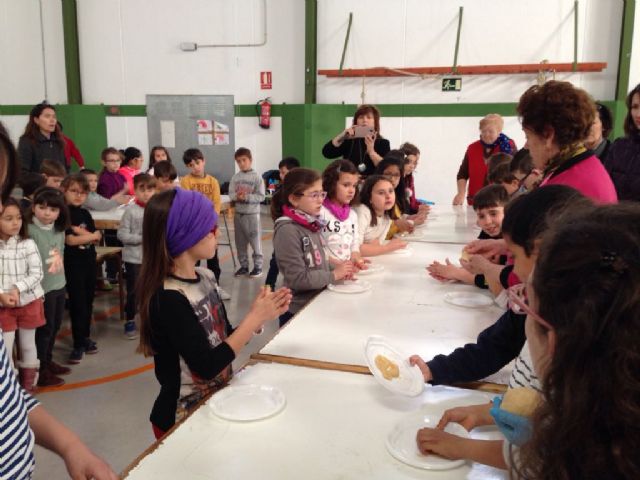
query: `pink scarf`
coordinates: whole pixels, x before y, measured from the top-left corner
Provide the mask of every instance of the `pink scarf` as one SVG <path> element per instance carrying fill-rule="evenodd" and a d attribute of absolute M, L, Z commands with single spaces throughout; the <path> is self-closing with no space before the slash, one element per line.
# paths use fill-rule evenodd
<path fill-rule="evenodd" d="M 350 212 L 350 206 L 349 204 L 342 206 L 332 201 L 328 197 L 323 201 L 323 205 L 337 218 L 341 221 L 345 221 L 348 217 Z"/>
<path fill-rule="evenodd" d="M 299 210 L 293 209 L 287 205 L 283 205 L 283 212 L 284 216 L 288 217 L 296 223 L 308 229 L 313 232 L 317 232 L 323 228 L 324 226 L 319 218 L 308 214 Z"/>

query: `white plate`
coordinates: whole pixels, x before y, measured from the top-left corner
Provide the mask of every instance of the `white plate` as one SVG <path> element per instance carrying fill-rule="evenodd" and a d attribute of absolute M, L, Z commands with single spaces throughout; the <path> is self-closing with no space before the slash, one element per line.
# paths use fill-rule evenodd
<path fill-rule="evenodd" d="M 446 470 L 456 468 L 464 465 L 466 461 L 464 459 L 456 460 L 449 460 L 434 454 L 424 455 L 418 450 L 416 438 L 418 430 L 425 427 L 435 428 L 440 418 L 439 416 L 420 413 L 416 414 L 414 413 L 394 426 L 387 436 L 385 443 L 388 451 L 394 458 L 408 465 L 418 468 L 429 470 Z M 446 432 L 465 438 L 470 438 L 468 433 L 459 423 L 450 423 L 444 428 Z"/>
<path fill-rule="evenodd" d="M 365 270 L 362 270 L 358 271 L 357 276 L 364 275 L 369 275 L 379 273 L 385 270 L 385 269 L 384 265 L 378 264 L 373 264 L 371 263 L 366 265 L 369 267 Z"/>
<path fill-rule="evenodd" d="M 214 394 L 207 403 L 215 415 L 227 420 L 243 422 L 254 421 L 264 419 L 272 416 L 278 413 L 285 407 L 286 401 L 284 394 L 281 390 L 273 386 L 249 384 L 250 385 L 241 385 L 229 386 Z"/>
<path fill-rule="evenodd" d="M 492 305 L 494 302 L 491 298 L 486 295 L 480 293 L 466 292 L 449 292 L 444 295 L 444 300 L 448 303 L 458 306 L 469 308 L 479 308 Z"/>
<path fill-rule="evenodd" d="M 425 387 L 424 378 L 418 366 L 411 366 L 408 361 L 408 355 L 397 350 L 389 344 L 385 338 L 381 336 L 375 335 L 368 338 L 365 345 L 365 356 L 369 369 L 377 381 L 386 388 L 392 392 L 408 396 L 417 396 L 421 394 Z M 396 364 L 399 368 L 399 377 L 388 380 L 384 377 L 378 368 L 375 363 L 375 358 L 379 355 L 383 355 Z"/>
<path fill-rule="evenodd" d="M 412 248 L 408 246 L 406 248 L 400 249 L 395 250 L 389 253 L 391 255 L 410 256 L 413 252 Z"/>
<path fill-rule="evenodd" d="M 346 280 L 341 283 L 337 284 L 330 284 L 326 287 L 333 292 L 351 294 L 362 293 L 367 291 L 371 289 L 371 285 L 369 282 L 360 280 Z"/>
<path fill-rule="evenodd" d="M 395 237 L 406 241 L 419 240 L 423 238 L 425 236 L 423 232 L 418 230 L 414 230 L 411 234 L 406 232 L 400 234 L 396 234 Z"/>

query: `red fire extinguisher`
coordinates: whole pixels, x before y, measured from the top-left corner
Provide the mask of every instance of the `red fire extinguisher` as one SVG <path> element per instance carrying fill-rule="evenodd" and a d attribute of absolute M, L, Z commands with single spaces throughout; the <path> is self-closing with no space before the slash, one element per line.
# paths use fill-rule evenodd
<path fill-rule="evenodd" d="M 270 128 L 271 106 L 272 105 L 270 101 L 269 96 L 263 100 L 258 101 L 256 105 L 256 109 L 259 117 L 259 125 L 261 128 L 268 129 Z"/>

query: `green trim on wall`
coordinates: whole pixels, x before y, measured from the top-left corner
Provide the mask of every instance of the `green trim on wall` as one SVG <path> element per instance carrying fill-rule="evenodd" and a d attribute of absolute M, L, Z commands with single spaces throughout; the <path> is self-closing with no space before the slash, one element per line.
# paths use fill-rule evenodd
<path fill-rule="evenodd" d="M 73 139 L 84 158 L 86 167 L 98 170 L 102 168 L 100 161 L 100 153 L 107 145 L 107 136 L 106 119 L 103 107 L 99 105 L 57 105 L 56 110 L 57 116 L 64 126 L 64 133 L 68 136 Z M 73 165 L 77 167 L 75 163 Z"/>
<path fill-rule="evenodd" d="M 619 53 L 619 60 L 615 99 L 624 101 L 630 88 L 629 82 L 631 61 L 631 54 L 633 41 L 635 12 L 635 0 L 624 0 L 624 5 Z"/>
<path fill-rule="evenodd" d="M 67 86 L 67 100 L 69 104 L 82 104 L 82 94 L 80 70 L 79 47 L 77 19 L 77 9 L 76 0 L 62 0 L 62 11 L 63 29 L 65 60 L 65 66 Z"/>
<path fill-rule="evenodd" d="M 0 115 L 29 115 L 31 110 L 34 105 L 0 105 Z"/>
<path fill-rule="evenodd" d="M 316 104 L 317 80 L 317 0 L 305 0 L 305 104 Z"/>

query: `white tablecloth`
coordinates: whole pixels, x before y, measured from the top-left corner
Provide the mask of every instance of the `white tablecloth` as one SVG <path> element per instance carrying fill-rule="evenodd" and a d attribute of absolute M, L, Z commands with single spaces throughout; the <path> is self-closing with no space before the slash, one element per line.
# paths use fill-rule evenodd
<path fill-rule="evenodd" d="M 230 422 L 215 417 L 205 404 L 165 440 L 157 450 L 143 459 L 127 478 L 132 479 L 250 479 L 271 480 L 304 479 L 308 480 L 351 479 L 505 479 L 507 473 L 485 466 L 468 463 L 458 468 L 440 472 L 422 470 L 408 466 L 394 459 L 386 450 L 385 438 L 394 425 L 407 415 L 419 410 L 439 415 L 446 409 L 454 406 L 487 403 L 492 395 L 474 391 L 442 387 L 428 388 L 422 396 L 415 398 L 397 396 L 385 390 L 370 376 L 274 364 L 260 364 L 244 369 L 231 384 L 264 384 L 279 387 L 286 396 L 286 408 L 274 417 L 250 423 Z M 495 427 L 484 427 L 471 432 L 475 438 L 501 438 Z"/>

